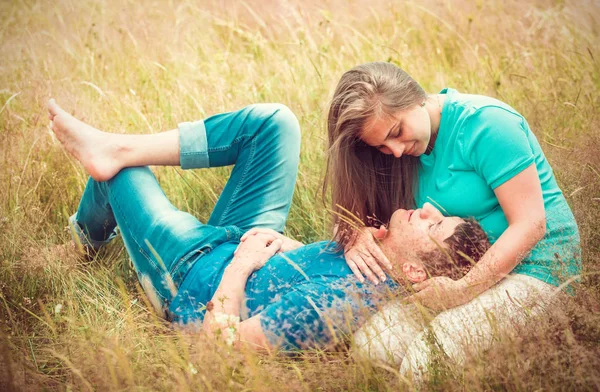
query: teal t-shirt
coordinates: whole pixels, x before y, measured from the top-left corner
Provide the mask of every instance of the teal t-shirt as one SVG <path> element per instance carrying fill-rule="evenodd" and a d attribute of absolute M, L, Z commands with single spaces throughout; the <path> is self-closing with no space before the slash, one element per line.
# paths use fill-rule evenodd
<path fill-rule="evenodd" d="M 420 207 L 428 200 L 448 216 L 473 217 L 479 221 L 493 244 L 509 225 L 494 193 L 494 189 L 506 182 L 533 164 L 537 168 L 542 188 L 546 218 L 546 234 L 525 259 L 514 269 L 513 273 L 525 274 L 557 286 L 571 276 L 581 272 L 581 254 L 579 233 L 575 219 L 557 183 L 552 170 L 536 138 L 523 116 L 506 104 L 491 97 L 463 94 L 451 89 L 443 89 L 440 94 L 446 94 L 438 133 L 434 148 L 429 155 L 422 155 L 416 204 Z"/>
<path fill-rule="evenodd" d="M 295 250 L 274 256 L 260 269 L 252 274 L 247 281 L 245 308 L 240 316 L 243 320 L 259 314 L 263 331 L 271 343 L 286 349 L 320 347 L 344 338 L 358 327 L 377 310 L 377 306 L 390 296 L 407 293 L 390 279 L 377 286 L 369 283 L 361 284 L 347 265 L 342 252 L 335 250 L 335 243 L 324 241 L 304 246 Z M 186 323 L 203 320 L 205 311 L 204 305 L 211 300 L 221 280 L 225 268 L 233 257 L 237 242 L 226 242 L 199 259 L 190 269 L 179 288 L 178 293 L 168 308 L 173 321 Z"/>

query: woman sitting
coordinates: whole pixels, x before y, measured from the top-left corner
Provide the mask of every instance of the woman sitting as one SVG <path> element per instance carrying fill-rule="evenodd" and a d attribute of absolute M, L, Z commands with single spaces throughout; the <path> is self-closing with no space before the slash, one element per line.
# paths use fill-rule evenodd
<path fill-rule="evenodd" d="M 430 358 L 429 340 L 433 339 L 448 356 L 459 361 L 463 358 L 462 342 L 467 341 L 471 346 L 485 348 L 492 341 L 492 329 L 523 322 L 528 314 L 540 312 L 554 297 L 558 287 L 563 287 L 575 280 L 581 269 L 580 239 L 576 222 L 536 138 L 524 117 L 507 104 L 490 97 L 466 94 L 447 88 L 436 94 L 427 94 L 406 72 L 389 63 L 370 63 L 355 67 L 343 75 L 335 91 L 328 114 L 329 151 L 328 172 L 324 188 L 331 184 L 333 208 L 340 217 L 347 211 L 361 218 L 367 226 L 387 223 L 395 209 L 420 207 L 429 200 L 447 215 L 464 217 L 472 216 L 480 222 L 493 244 L 475 267 L 461 279 L 434 278 L 413 286 L 419 292 L 410 298 L 440 313 L 426 330 L 406 318 L 411 312 L 400 303 L 390 305 L 356 336 L 358 350 L 382 360 L 402 361 L 402 374 L 426 368 Z M 386 277 L 381 266 L 389 266 L 389 261 L 376 245 L 372 233 L 378 238 L 383 230 L 356 232 L 343 220 L 338 220 L 336 238 L 345 249 L 346 261 L 360 279 L 365 275 L 376 284 Z"/>

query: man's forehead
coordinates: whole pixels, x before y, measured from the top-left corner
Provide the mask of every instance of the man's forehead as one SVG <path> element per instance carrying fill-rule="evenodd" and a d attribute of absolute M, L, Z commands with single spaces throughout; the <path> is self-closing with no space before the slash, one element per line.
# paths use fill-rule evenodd
<path fill-rule="evenodd" d="M 461 223 L 467 222 L 464 219 L 457 216 L 452 216 L 447 218 L 447 219 L 451 220 L 457 225 Z"/>
<path fill-rule="evenodd" d="M 453 234 L 455 230 L 458 225 L 465 222 L 465 220 L 456 216 L 451 217 L 445 217 L 441 224 L 440 236 L 442 240 L 448 238 Z"/>

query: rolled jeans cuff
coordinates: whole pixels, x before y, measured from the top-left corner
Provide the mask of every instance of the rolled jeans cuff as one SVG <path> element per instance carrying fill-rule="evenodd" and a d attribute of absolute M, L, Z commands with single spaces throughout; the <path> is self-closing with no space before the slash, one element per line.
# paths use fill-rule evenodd
<path fill-rule="evenodd" d="M 208 144 L 205 125 L 203 120 L 192 122 L 185 122 L 178 124 L 180 148 L 180 165 L 182 169 L 203 168 L 209 168 Z"/>
<path fill-rule="evenodd" d="M 118 235 L 117 228 L 115 228 L 105 240 L 100 241 L 91 239 L 86 235 L 81 227 L 78 223 L 76 219 L 77 212 L 69 217 L 69 226 L 70 232 L 72 236 L 73 241 L 77 244 L 81 243 L 85 248 L 90 249 L 97 251 L 103 246 L 107 244 Z"/>

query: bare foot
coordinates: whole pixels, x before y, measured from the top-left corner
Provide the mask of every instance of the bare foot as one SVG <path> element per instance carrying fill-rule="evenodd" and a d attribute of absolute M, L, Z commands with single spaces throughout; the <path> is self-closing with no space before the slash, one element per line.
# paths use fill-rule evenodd
<path fill-rule="evenodd" d="M 123 167 L 120 163 L 117 156 L 118 147 L 113 141 L 114 135 L 99 130 L 77 119 L 59 107 L 60 106 L 52 98 L 48 103 L 49 118 L 52 122 L 52 129 L 67 151 L 82 163 L 89 175 L 96 181 L 107 181 L 119 172 Z"/>

